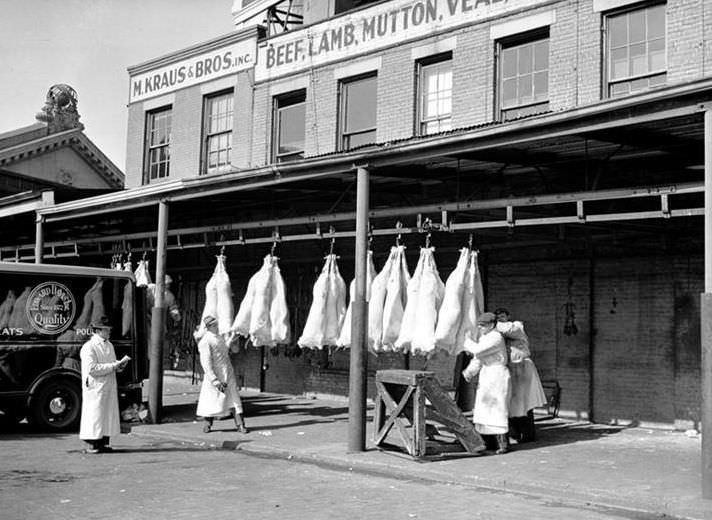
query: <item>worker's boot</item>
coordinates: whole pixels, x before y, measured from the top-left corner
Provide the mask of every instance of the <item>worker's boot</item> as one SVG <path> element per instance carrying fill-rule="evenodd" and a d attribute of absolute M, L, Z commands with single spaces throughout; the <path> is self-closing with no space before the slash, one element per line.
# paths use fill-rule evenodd
<path fill-rule="evenodd" d="M 508 434 L 498 434 L 496 436 L 497 444 L 498 448 L 495 453 L 498 454 L 506 454 L 509 450 L 509 438 Z"/>
<path fill-rule="evenodd" d="M 202 428 L 203 433 L 210 433 L 213 423 L 213 418 L 211 417 L 206 417 L 205 419 L 204 417 L 203 430 Z"/>

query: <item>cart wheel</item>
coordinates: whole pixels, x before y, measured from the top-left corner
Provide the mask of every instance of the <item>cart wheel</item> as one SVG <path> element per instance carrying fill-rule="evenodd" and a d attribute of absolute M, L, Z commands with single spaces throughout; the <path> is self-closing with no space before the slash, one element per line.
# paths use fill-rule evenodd
<path fill-rule="evenodd" d="M 46 381 L 33 396 L 30 403 L 31 421 L 34 426 L 46 431 L 57 431 L 76 430 L 79 424 L 81 409 L 81 392 L 79 383 L 69 378 L 63 377 Z"/>

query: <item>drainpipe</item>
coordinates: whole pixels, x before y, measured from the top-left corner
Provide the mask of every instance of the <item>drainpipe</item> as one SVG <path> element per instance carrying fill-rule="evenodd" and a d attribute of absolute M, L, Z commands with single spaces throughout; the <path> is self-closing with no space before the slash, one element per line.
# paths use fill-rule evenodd
<path fill-rule="evenodd" d="M 704 236 L 705 252 L 704 260 L 705 264 L 705 287 L 701 297 L 701 424 L 702 438 L 701 461 L 702 495 L 704 499 L 712 499 L 712 109 L 707 109 L 704 114 L 704 128 L 705 202 Z"/>
<path fill-rule="evenodd" d="M 43 225 L 45 220 L 44 216 L 37 212 L 35 220 L 36 226 L 35 231 L 36 235 L 35 242 L 35 263 L 40 265 L 43 261 L 44 241 Z"/>
<path fill-rule="evenodd" d="M 349 382 L 349 425 L 348 452 L 362 452 L 366 450 L 365 436 L 366 424 L 367 364 L 367 341 L 368 309 L 366 299 L 367 255 L 368 239 L 369 185 L 369 170 L 360 166 L 357 170 L 356 232 L 355 241 L 355 292 L 352 310 L 350 361 Z"/>
<path fill-rule="evenodd" d="M 167 200 L 160 200 L 158 207 L 158 219 L 156 261 L 156 279 L 154 305 L 152 309 L 150 347 L 149 382 L 149 393 L 148 398 L 150 418 L 152 423 L 157 424 L 161 423 L 162 407 L 163 363 L 163 351 L 165 320 L 166 316 L 165 307 L 165 269 L 167 250 L 168 216 L 168 204 Z"/>

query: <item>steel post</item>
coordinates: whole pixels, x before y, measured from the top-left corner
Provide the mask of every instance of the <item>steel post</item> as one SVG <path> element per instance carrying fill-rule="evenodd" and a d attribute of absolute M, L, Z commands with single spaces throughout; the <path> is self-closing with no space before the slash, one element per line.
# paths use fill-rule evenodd
<path fill-rule="evenodd" d="M 351 338 L 349 384 L 349 429 L 348 452 L 354 452 L 365 451 L 366 447 L 365 439 L 366 419 L 367 375 L 367 345 L 368 311 L 366 295 L 369 195 L 369 171 L 360 166 L 357 170 L 357 197 L 355 249 L 355 287 L 352 306 Z"/>
<path fill-rule="evenodd" d="M 36 235 L 35 240 L 35 263 L 40 265 L 43 261 L 44 241 L 44 232 L 43 228 L 44 222 L 44 217 L 38 213 L 36 213 L 36 227 L 35 231 Z"/>
<path fill-rule="evenodd" d="M 705 252 L 704 260 L 705 280 L 704 292 L 701 296 L 701 396 L 701 427 L 702 435 L 701 458 L 702 496 L 706 499 L 712 499 L 712 110 L 707 109 L 704 116 L 704 131 L 705 201 L 704 236 Z"/>
<path fill-rule="evenodd" d="M 167 250 L 168 218 L 168 202 L 162 199 L 158 206 L 158 222 L 156 256 L 156 277 L 154 306 L 151 313 L 152 319 L 151 323 L 149 381 L 149 390 L 148 397 L 150 420 L 155 424 L 160 423 L 162 412 L 163 358 L 163 350 L 166 314 L 165 309 L 165 269 Z"/>

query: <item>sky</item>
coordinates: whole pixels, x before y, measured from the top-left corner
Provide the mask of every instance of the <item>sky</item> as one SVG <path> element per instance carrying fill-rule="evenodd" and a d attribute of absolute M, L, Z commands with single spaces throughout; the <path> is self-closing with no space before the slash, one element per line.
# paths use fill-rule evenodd
<path fill-rule="evenodd" d="M 62 83 L 70 85 L 78 94 L 78 109 L 85 133 L 121 170 L 125 171 L 127 108 L 129 81 L 126 68 L 233 31 L 231 9 L 233 0 L 0 0 L 0 133 L 34 124 L 36 115 L 44 104 L 48 90 L 53 84 Z"/>

